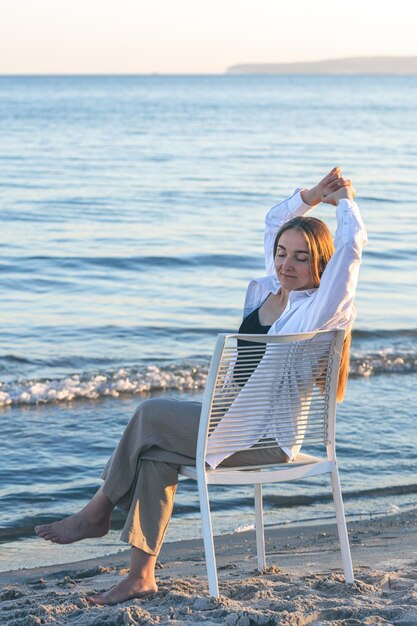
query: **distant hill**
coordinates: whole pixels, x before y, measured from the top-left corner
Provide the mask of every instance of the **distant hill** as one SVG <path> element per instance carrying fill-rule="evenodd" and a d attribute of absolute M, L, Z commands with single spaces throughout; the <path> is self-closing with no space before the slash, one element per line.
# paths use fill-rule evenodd
<path fill-rule="evenodd" d="M 417 56 L 407 57 L 358 57 L 307 62 L 287 63 L 252 63 L 235 65 L 227 69 L 226 74 L 329 74 L 338 75 L 342 74 L 351 75 L 361 74 L 398 75 L 417 75 Z"/>

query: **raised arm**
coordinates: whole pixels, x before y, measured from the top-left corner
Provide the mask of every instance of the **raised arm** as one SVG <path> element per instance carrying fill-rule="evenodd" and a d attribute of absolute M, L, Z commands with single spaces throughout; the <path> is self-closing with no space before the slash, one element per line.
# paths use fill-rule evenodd
<path fill-rule="evenodd" d="M 355 316 L 354 301 L 363 249 L 367 241 L 367 233 L 358 206 L 354 200 L 354 191 L 349 180 L 347 186 L 324 196 L 322 201 L 336 206 L 337 226 L 335 238 L 335 251 L 323 273 L 318 291 L 318 296 L 308 314 L 308 319 L 304 320 L 307 328 L 323 329 L 339 327 L 350 328 Z"/>
<path fill-rule="evenodd" d="M 273 255 L 273 248 L 276 235 L 283 224 L 295 216 L 307 214 L 312 208 L 302 200 L 301 194 L 301 190 L 297 189 L 292 196 L 272 207 L 267 214 L 265 220 L 264 243 L 265 265 L 267 275 L 275 274 L 275 269 Z"/>
<path fill-rule="evenodd" d="M 270 209 L 265 218 L 264 245 L 265 263 L 267 276 L 275 273 L 275 269 L 273 257 L 273 247 L 276 235 L 283 224 L 294 217 L 305 215 L 317 204 L 322 201 L 323 198 L 348 184 L 342 177 L 339 167 L 335 167 L 316 185 L 309 189 L 297 189 L 292 196 L 281 202 Z"/>

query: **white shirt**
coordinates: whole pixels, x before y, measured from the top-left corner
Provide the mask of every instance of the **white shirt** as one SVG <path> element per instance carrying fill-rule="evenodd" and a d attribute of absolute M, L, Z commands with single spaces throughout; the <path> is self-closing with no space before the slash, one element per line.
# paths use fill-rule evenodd
<path fill-rule="evenodd" d="M 367 240 L 366 230 L 356 203 L 346 199 L 340 200 L 336 209 L 337 227 L 335 238 L 335 252 L 324 270 L 319 288 L 290 292 L 286 309 L 271 327 L 269 334 L 283 334 L 340 328 L 348 329 L 352 327 L 356 315 L 354 301 L 363 247 Z M 294 195 L 273 207 L 266 216 L 264 241 L 265 261 L 267 276 L 263 278 L 254 280 L 248 286 L 244 307 L 244 317 L 261 305 L 269 293 L 277 293 L 280 288 L 280 283 L 275 272 L 273 253 L 273 247 L 276 234 L 282 225 L 294 217 L 308 214 L 312 208 L 301 200 L 301 194 L 298 189 Z"/>
<path fill-rule="evenodd" d="M 322 275 L 319 288 L 290 292 L 287 305 L 284 311 L 271 327 L 268 334 L 285 334 L 342 328 L 347 330 L 352 327 L 356 314 L 354 301 L 363 247 L 367 241 L 366 231 L 356 202 L 344 199 L 339 201 L 336 209 L 337 225 L 335 237 L 335 250 Z M 276 294 L 281 286 L 275 272 L 273 249 L 276 234 L 283 224 L 294 217 L 306 214 L 313 208 L 302 201 L 300 190 L 296 190 L 293 196 L 276 205 L 268 212 L 265 222 L 264 251 L 267 276 L 250 282 L 247 290 L 244 307 L 244 317 L 260 306 L 270 293 Z M 208 440 L 208 453 L 205 460 L 214 468 L 223 460 L 238 450 L 234 449 L 226 450 L 216 448 L 216 433 L 221 434 L 231 421 L 246 393 L 250 393 L 250 380 L 232 405 Z M 289 448 L 282 444 L 282 448 L 290 458 L 295 458 L 301 446 L 297 445 Z M 255 444 L 265 433 L 260 432 L 248 442 L 247 449 Z M 276 439 L 279 445 L 279 433 Z"/>

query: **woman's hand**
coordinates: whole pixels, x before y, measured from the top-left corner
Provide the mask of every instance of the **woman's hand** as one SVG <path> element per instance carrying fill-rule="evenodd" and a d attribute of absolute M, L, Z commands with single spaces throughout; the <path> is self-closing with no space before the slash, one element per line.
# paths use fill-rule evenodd
<path fill-rule="evenodd" d="M 347 179 L 341 179 L 345 182 L 343 186 L 327 194 L 322 197 L 322 202 L 336 206 L 337 206 L 339 200 L 346 199 L 353 200 L 356 194 L 356 192 L 353 186 L 351 180 Z"/>
<path fill-rule="evenodd" d="M 323 198 L 328 196 L 342 187 L 346 186 L 347 182 L 342 176 L 340 167 L 335 167 L 316 185 L 310 189 L 302 190 L 301 195 L 303 202 L 311 206 L 313 206 L 321 202 Z"/>

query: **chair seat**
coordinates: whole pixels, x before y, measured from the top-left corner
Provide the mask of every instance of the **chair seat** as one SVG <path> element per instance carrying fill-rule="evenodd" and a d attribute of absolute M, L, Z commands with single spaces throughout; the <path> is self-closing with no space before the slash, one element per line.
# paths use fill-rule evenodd
<path fill-rule="evenodd" d="M 299 479 L 305 477 L 332 472 L 335 466 L 335 462 L 324 459 L 311 455 L 299 453 L 295 460 L 286 463 L 271 465 L 246 466 L 232 467 L 218 467 L 214 470 L 207 466 L 205 471 L 206 481 L 209 484 L 252 484 L 272 482 L 281 482 Z M 197 480 L 197 471 L 195 466 L 181 466 L 179 472 L 185 476 Z"/>

